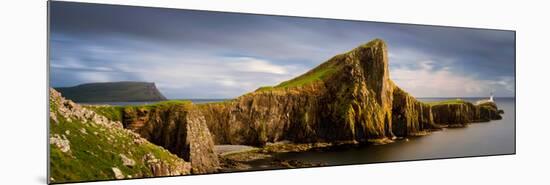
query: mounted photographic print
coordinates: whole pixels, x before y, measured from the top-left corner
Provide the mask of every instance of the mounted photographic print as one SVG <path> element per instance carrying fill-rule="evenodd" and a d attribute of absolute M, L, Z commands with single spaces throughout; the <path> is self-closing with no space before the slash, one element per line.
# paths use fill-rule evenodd
<path fill-rule="evenodd" d="M 49 1 L 48 76 L 49 82 L 48 158 L 50 183 L 80 182 L 283 169 L 481 156 L 515 154 L 515 31 L 300 17 L 82 3 Z"/>

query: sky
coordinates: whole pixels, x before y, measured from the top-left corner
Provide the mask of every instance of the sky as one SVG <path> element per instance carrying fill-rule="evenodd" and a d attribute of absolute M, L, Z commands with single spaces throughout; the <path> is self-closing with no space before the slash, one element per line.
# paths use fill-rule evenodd
<path fill-rule="evenodd" d="M 274 85 L 304 73 L 334 56 L 347 51 L 376 38 L 384 40 L 388 46 L 390 70 L 390 78 L 401 88 L 417 97 L 486 97 L 492 92 L 497 96 L 513 97 L 515 88 L 515 33 L 510 31 L 399 24 L 276 16 L 123 6 L 62 2 L 53 1 L 50 8 L 50 87 L 65 87 L 94 82 L 133 81 L 154 82 L 163 94 L 171 99 L 206 98 L 233 98 L 256 89 L 261 86 Z"/>

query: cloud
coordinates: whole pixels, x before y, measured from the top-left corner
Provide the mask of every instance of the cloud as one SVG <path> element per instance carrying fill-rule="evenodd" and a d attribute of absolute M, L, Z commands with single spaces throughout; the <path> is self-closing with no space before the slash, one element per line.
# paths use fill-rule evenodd
<path fill-rule="evenodd" d="M 77 78 L 78 78 L 83 81 L 88 82 L 108 82 L 112 81 L 112 78 L 107 73 L 97 72 L 82 72 L 77 74 Z"/>
<path fill-rule="evenodd" d="M 391 77 L 397 85 L 414 96 L 423 97 L 439 97 L 442 95 L 449 97 L 480 97 L 487 96 L 492 92 L 498 91 L 497 96 L 512 96 L 514 91 L 512 82 L 514 78 L 508 77 L 498 77 L 498 80 L 485 80 L 463 74 L 456 73 L 449 67 L 444 67 L 440 69 L 434 70 L 433 64 L 436 63 L 433 61 L 420 61 L 417 68 L 404 67 L 391 70 Z"/>
<path fill-rule="evenodd" d="M 259 59 L 248 57 L 237 57 L 235 58 L 229 58 L 227 59 L 232 61 L 228 62 L 230 66 L 239 71 L 248 72 L 268 73 L 277 74 L 288 74 L 287 70 L 283 66 L 275 65 L 267 61 Z"/>
<path fill-rule="evenodd" d="M 125 80 L 154 82 L 168 98 L 232 98 L 266 85 L 274 85 L 303 73 L 325 61 L 336 54 L 342 53 L 375 38 L 380 38 L 386 41 L 389 48 L 390 70 L 395 81 L 416 96 L 473 96 L 484 95 L 489 91 L 495 91 L 497 95 L 514 95 L 515 39 L 513 32 L 505 31 L 378 23 L 370 22 L 313 19 L 289 17 L 252 15 L 195 11 L 88 4 L 65 2 L 52 2 L 51 17 L 51 35 L 50 82 L 52 86 L 69 86 L 101 80 L 121 81 Z"/>

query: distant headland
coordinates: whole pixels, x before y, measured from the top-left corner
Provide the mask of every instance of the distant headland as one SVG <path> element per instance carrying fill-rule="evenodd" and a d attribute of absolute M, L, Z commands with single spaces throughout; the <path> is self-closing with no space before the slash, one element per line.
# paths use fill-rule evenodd
<path fill-rule="evenodd" d="M 145 101 L 160 101 L 167 100 L 163 94 L 156 87 L 155 83 L 145 82 L 122 81 L 120 82 L 86 83 L 71 87 L 56 87 L 55 89 L 61 93 L 65 97 L 76 102 L 122 102 Z"/>

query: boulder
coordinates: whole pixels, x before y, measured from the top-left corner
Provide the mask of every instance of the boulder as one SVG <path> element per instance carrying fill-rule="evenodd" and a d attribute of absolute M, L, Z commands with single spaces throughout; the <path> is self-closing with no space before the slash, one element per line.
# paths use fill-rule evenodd
<path fill-rule="evenodd" d="M 125 177 L 120 169 L 116 167 L 112 167 L 112 171 L 114 175 L 115 178 L 118 179 L 124 179 L 124 177 Z"/>
<path fill-rule="evenodd" d="M 70 145 L 70 141 L 63 135 L 64 136 L 60 136 L 57 134 L 53 134 L 50 138 L 50 144 L 52 144 L 58 148 L 63 152 L 66 153 L 70 153 L 71 151 Z"/>
<path fill-rule="evenodd" d="M 120 156 L 123 163 L 123 165 L 131 167 L 135 165 L 136 164 L 134 160 L 127 157 L 123 154 L 119 154 L 119 156 Z"/>

